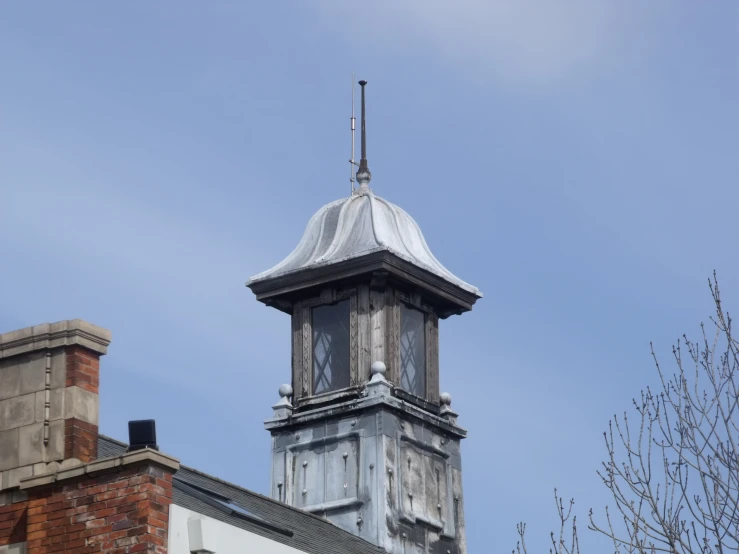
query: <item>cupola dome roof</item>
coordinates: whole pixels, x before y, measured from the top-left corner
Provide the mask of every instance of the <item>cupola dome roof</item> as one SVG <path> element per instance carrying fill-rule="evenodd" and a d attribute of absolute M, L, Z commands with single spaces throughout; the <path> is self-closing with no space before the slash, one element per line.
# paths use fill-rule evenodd
<path fill-rule="evenodd" d="M 301 240 L 291 254 L 271 269 L 254 276 L 247 282 L 247 286 L 306 270 L 328 266 L 381 251 L 388 252 L 478 297 L 483 296 L 478 289 L 455 276 L 440 263 L 431 252 L 418 225 L 410 215 L 399 207 L 376 195 L 366 187 L 362 187 L 352 195 L 330 203 L 320 208 L 310 220 Z"/>

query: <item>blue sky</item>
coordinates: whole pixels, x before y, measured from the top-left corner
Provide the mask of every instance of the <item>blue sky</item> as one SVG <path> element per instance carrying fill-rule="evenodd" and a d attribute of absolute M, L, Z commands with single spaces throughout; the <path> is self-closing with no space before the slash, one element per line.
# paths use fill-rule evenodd
<path fill-rule="evenodd" d="M 317 208 L 348 193 L 350 72 L 368 80 L 368 154 L 375 192 L 404 208 L 418 221 L 433 252 L 448 268 L 486 293 L 471 313 L 441 323 L 441 380 L 470 435 L 463 446 L 469 552 L 509 551 L 516 541 L 515 522 L 528 520 L 530 546 L 543 552 L 556 521 L 551 488 L 574 497 L 583 529 L 588 507 L 600 514 L 608 498 L 595 472 L 604 456 L 602 434 L 611 416 L 630 407 L 630 399 L 655 380 L 648 341 L 667 362 L 672 342 L 684 332 L 695 333 L 712 311 L 706 279 L 716 268 L 729 310 L 737 297 L 736 222 L 739 127 L 739 5 L 730 2 L 544 0 L 427 2 L 149 3 L 4 3 L 0 9 L 0 331 L 77 316 L 112 330 L 113 342 L 101 368 L 101 432 L 125 440 L 128 419 L 156 417 L 161 448 L 184 462 L 258 491 L 268 491 L 269 434 L 261 427 L 290 371 L 289 318 L 256 302 L 243 281 L 287 256 Z M 582 545 L 604 549 L 608 544 L 583 532 Z"/>

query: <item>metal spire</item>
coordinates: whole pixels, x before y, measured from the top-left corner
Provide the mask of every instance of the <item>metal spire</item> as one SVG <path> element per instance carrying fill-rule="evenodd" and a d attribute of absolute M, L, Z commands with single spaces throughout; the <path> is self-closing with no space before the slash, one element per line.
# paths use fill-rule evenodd
<path fill-rule="evenodd" d="M 351 157 L 349 161 L 350 165 L 350 179 L 351 193 L 353 194 L 355 190 L 355 185 L 354 167 L 358 165 L 355 160 L 355 96 L 354 73 L 352 73 L 351 82 L 352 87 L 351 102 L 352 106 L 350 122 L 351 134 Z"/>
<path fill-rule="evenodd" d="M 359 168 L 356 174 L 356 179 L 361 188 L 367 188 L 371 178 L 371 173 L 368 168 L 366 153 L 366 133 L 365 100 L 365 86 L 368 82 L 365 80 L 360 80 L 359 84 L 361 88 L 361 156 Z"/>

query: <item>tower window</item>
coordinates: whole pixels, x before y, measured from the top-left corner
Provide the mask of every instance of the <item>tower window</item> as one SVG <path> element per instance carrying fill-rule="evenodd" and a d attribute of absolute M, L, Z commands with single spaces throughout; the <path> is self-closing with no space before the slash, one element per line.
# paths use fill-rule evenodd
<path fill-rule="evenodd" d="M 426 353 L 425 314 L 400 302 L 400 384 L 403 389 L 419 397 L 425 397 L 426 390 Z"/>
<path fill-rule="evenodd" d="M 315 307 L 312 310 L 313 351 L 313 394 L 333 391 L 348 387 L 350 382 L 350 304 L 348 299 L 335 304 Z"/>

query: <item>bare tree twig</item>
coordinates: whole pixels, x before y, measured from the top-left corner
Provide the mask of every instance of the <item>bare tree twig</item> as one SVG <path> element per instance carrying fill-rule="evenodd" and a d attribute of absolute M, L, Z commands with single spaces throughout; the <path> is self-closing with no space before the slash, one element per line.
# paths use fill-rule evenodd
<path fill-rule="evenodd" d="M 701 339 L 695 343 L 684 335 L 672 349 L 676 372 L 670 376 L 663 369 L 651 343 L 650 347 L 661 389 L 657 393 L 648 387 L 632 402 L 637 418 L 632 421 L 627 413 L 613 417 L 604 436 L 607 457 L 597 475 L 612 495 L 615 511 L 606 507 L 604 521 L 599 522 L 590 509 L 588 528 L 610 539 L 615 553 L 642 554 L 720 554 L 739 551 L 739 382 L 739 342 L 733 337 L 731 316 L 723 308 L 715 271 L 709 285 L 715 308 L 712 334 L 701 324 Z M 580 554 L 573 500 L 567 508 L 555 490 L 555 500 L 560 521 L 560 535 L 551 533 L 551 554 Z M 518 554 L 527 554 L 524 537 L 526 526 L 522 523 L 518 525 L 519 543 Z M 565 527 L 569 524 L 572 528 L 566 534 Z"/>

